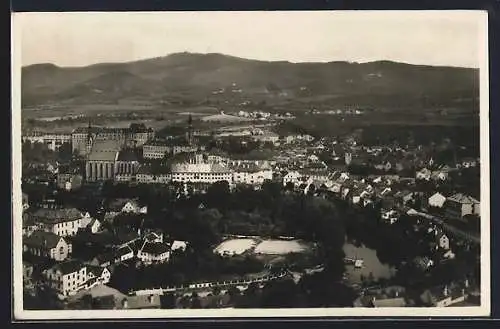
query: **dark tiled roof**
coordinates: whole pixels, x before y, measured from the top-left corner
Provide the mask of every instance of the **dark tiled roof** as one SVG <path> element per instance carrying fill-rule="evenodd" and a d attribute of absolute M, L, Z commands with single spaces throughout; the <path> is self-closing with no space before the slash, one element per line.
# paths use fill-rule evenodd
<path fill-rule="evenodd" d="M 46 222 L 53 223 L 57 223 L 61 222 L 70 221 L 82 218 L 82 213 L 75 208 L 65 208 L 61 209 L 39 209 L 33 213 L 33 218 L 36 220 L 40 220 Z"/>
<path fill-rule="evenodd" d="M 89 133 L 89 128 L 87 127 L 78 127 L 72 131 L 74 132 L 72 133 L 85 133 L 85 134 Z M 102 131 L 102 128 L 98 127 L 91 127 L 90 130 L 90 132 L 94 134 L 98 133 Z"/>
<path fill-rule="evenodd" d="M 91 152 L 89 155 L 89 160 L 100 161 L 114 161 L 117 153 L 119 152 L 121 146 L 119 142 L 114 140 L 96 140 L 93 145 Z"/>
<path fill-rule="evenodd" d="M 467 195 L 461 194 L 460 192 L 449 197 L 448 200 L 463 204 L 478 204 L 479 202 L 479 201 Z"/>
<path fill-rule="evenodd" d="M 98 266 L 93 266 L 87 265 L 87 273 L 91 272 L 92 273 L 97 277 L 100 277 L 105 269 L 105 268 Z"/>
<path fill-rule="evenodd" d="M 47 232 L 38 230 L 32 233 L 29 237 L 25 237 L 23 241 L 25 245 L 34 247 L 51 249 L 56 247 L 61 238 L 57 235 L 51 232 Z"/>
<path fill-rule="evenodd" d="M 60 263 L 54 266 L 55 269 L 60 271 L 63 275 L 73 273 L 83 268 L 84 266 L 81 262 L 74 260 L 70 261 L 69 261 L 62 263 Z"/>
<path fill-rule="evenodd" d="M 108 203 L 107 209 L 111 211 L 121 211 L 124 206 L 129 202 L 133 203 L 131 204 L 137 205 L 137 201 L 133 199 L 122 198 L 118 198 L 116 199 L 110 200 L 109 205 Z"/>
<path fill-rule="evenodd" d="M 116 256 L 121 256 L 119 257 L 129 254 L 130 252 L 134 252 L 133 251 L 128 245 L 126 246 L 125 246 L 121 248 L 119 248 L 116 252 Z"/>
<path fill-rule="evenodd" d="M 131 149 L 126 149 L 119 152 L 117 160 L 120 161 L 128 161 L 130 162 L 135 161 L 139 161 L 139 157 L 136 150 Z"/>
<path fill-rule="evenodd" d="M 155 255 L 159 255 L 165 253 L 169 251 L 169 247 L 165 244 L 161 243 L 150 242 L 146 242 L 142 248 L 141 252 Z"/>

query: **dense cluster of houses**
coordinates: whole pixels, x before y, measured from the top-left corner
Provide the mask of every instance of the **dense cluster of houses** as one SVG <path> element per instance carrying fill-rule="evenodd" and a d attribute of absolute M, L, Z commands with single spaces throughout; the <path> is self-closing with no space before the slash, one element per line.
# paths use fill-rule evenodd
<path fill-rule="evenodd" d="M 103 223 L 89 215 L 74 208 L 63 208 L 55 207 L 38 209 L 30 213 L 25 213 L 23 217 L 23 252 L 31 258 L 52 260 L 56 264 L 42 271 L 42 282 L 54 289 L 63 297 L 74 294 L 81 290 L 89 289 L 95 286 L 108 283 L 114 268 L 117 264 L 139 262 L 145 266 L 168 262 L 173 251 L 185 251 L 188 245 L 185 241 L 165 239 L 162 232 L 147 231 L 113 230 L 105 229 L 103 224 L 121 214 L 134 214 L 139 215 L 147 213 L 147 208 L 139 204 L 136 200 L 118 199 L 111 201 L 106 211 Z M 75 256 L 76 249 L 84 250 L 93 248 L 98 253 L 90 258 L 83 259 Z M 23 264 L 26 282 L 29 278 L 33 270 L 33 265 L 25 259 Z"/>
<path fill-rule="evenodd" d="M 358 145 L 353 135 L 341 141 L 326 138 L 318 139 L 306 134 L 279 135 L 270 131 L 256 130 L 251 133 L 252 140 L 274 144 L 274 156 L 266 160 L 240 160 L 209 152 L 199 152 L 201 148 L 193 142 L 191 121 L 188 136 L 183 143 L 160 143 L 152 141 L 153 133 L 150 129 L 134 133 L 143 149 L 142 159 L 128 149 L 110 148 L 108 139 L 92 138 L 92 147 L 88 147 L 91 127 L 81 133 L 73 149 L 88 153 L 85 176 L 75 171 L 59 170 L 57 163 L 42 167 L 50 175 L 28 182 L 48 184 L 52 178 L 59 189 L 69 191 L 80 188 L 91 176 L 93 181 L 110 180 L 143 184 L 195 183 L 210 184 L 225 180 L 231 185 L 243 184 L 258 187 L 266 181 L 281 181 L 285 188 L 309 194 L 327 192 L 355 207 L 365 208 L 380 205 L 380 218 L 389 225 L 396 224 L 402 215 L 419 215 L 430 212 L 446 220 L 480 221 L 480 200 L 463 193 L 446 193 L 440 190 L 423 191 L 418 184 L 428 182 L 437 185 L 450 181 L 452 175 L 461 169 L 479 167 L 479 160 L 465 157 L 454 165 L 440 165 L 424 154 L 397 146 L 370 147 Z M 56 263 L 42 272 L 43 281 L 65 297 L 109 282 L 115 266 L 120 263 L 151 265 L 170 261 L 173 252 L 186 250 L 188 243 L 163 236 L 163 232 L 126 230 L 111 225 L 123 215 L 145 216 L 148 209 L 136 200 L 116 199 L 105 205 L 102 221 L 79 209 L 49 205 L 31 207 L 27 194 L 23 194 L 23 252 L 33 257 L 48 259 Z M 468 294 L 469 286 L 467 281 L 426 290 L 421 297 L 421 303 L 430 306 L 448 306 L 462 302 Z M 356 302 L 365 307 L 409 306 L 404 289 L 398 286 L 369 291 Z M 430 254 L 439 254 L 438 260 L 449 260 L 455 257 L 448 234 L 433 224 L 425 224 L 426 236 L 430 237 L 429 248 Z M 164 159 L 165 154 L 176 154 L 190 151 L 189 159 L 168 166 L 155 166 L 142 160 Z M 424 256 L 415 258 L 415 265 L 425 271 L 434 265 L 436 258 Z M 33 272 L 33 265 L 25 260 L 23 264 L 23 278 L 27 284 Z M 110 140 L 128 140 L 124 133 L 112 131 L 106 132 Z M 349 169 L 357 164 L 370 168 L 369 174 L 354 173 Z M 83 250 L 98 250 L 84 259 L 74 255 Z M 132 308 L 125 299 L 117 308 Z"/>
<path fill-rule="evenodd" d="M 467 278 L 459 282 L 451 282 L 447 284 L 435 286 L 424 290 L 418 297 L 410 296 L 404 287 L 400 286 L 376 287 L 366 289 L 354 302 L 354 307 L 371 307 L 375 308 L 386 307 L 410 307 L 414 306 L 435 307 L 442 307 L 457 306 L 461 304 L 466 305 L 475 299 L 479 298 L 477 289 L 470 284 Z"/>

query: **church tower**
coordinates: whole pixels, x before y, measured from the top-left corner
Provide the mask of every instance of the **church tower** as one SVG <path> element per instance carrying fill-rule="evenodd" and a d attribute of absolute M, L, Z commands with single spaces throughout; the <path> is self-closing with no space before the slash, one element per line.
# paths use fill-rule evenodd
<path fill-rule="evenodd" d="M 93 141 L 92 131 L 91 122 L 89 118 L 89 122 L 87 132 L 86 149 L 86 155 L 89 155 L 92 147 Z"/>

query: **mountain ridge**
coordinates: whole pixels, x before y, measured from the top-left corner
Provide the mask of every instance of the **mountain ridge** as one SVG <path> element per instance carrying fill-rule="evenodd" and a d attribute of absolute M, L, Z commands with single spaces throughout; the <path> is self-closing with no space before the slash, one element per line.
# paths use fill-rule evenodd
<path fill-rule="evenodd" d="M 427 96 L 436 97 L 440 94 L 461 98 L 476 98 L 478 93 L 478 69 L 441 66 L 419 65 L 383 60 L 364 63 L 342 61 L 324 62 L 306 62 L 294 63 L 286 61 L 264 61 L 248 59 L 216 53 L 203 54 L 197 53 L 181 52 L 165 56 L 122 63 L 101 63 L 80 67 L 62 67 L 48 63 L 34 64 L 22 68 L 22 105 L 65 104 L 116 102 L 138 97 L 154 101 L 183 97 L 197 102 L 211 98 L 251 99 L 255 97 L 266 100 L 274 100 L 285 97 L 290 100 L 329 95 L 336 95 L 340 97 L 358 95 L 408 95 L 412 97 Z"/>

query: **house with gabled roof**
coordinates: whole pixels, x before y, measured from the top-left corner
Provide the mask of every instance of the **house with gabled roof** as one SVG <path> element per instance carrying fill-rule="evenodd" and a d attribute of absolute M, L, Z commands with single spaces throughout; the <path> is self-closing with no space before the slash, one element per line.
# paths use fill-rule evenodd
<path fill-rule="evenodd" d="M 161 263 L 168 262 L 170 255 L 170 248 L 167 244 L 160 242 L 151 242 L 145 241 L 144 243 L 138 252 L 137 256 L 144 264 L 149 265 L 156 263 Z"/>
<path fill-rule="evenodd" d="M 63 237 L 76 235 L 76 234 L 81 226 L 81 221 L 84 217 L 81 211 L 74 208 L 46 209 L 42 208 L 35 211 L 32 215 L 33 220 L 41 224 L 44 230 L 48 231 Z"/>
<path fill-rule="evenodd" d="M 474 198 L 470 196 L 461 193 L 457 193 L 447 198 L 444 206 L 445 210 L 445 215 L 450 218 L 455 219 L 463 219 L 464 216 L 471 215 L 475 215 L 480 216 L 480 202 Z"/>
<path fill-rule="evenodd" d="M 87 279 L 85 283 L 85 289 L 89 289 L 96 285 L 109 283 L 111 277 L 111 273 L 107 267 L 103 267 L 97 266 L 87 265 Z"/>
<path fill-rule="evenodd" d="M 101 229 L 101 225 L 100 221 L 95 218 L 93 218 L 89 216 L 90 217 L 84 217 L 81 222 L 81 229 L 86 230 L 94 234 L 98 233 Z"/>
<path fill-rule="evenodd" d="M 73 260 L 57 264 L 42 273 L 45 281 L 51 288 L 59 292 L 64 297 L 77 292 L 81 285 L 85 283 L 87 279 L 87 266 L 78 261 Z"/>
<path fill-rule="evenodd" d="M 68 258 L 72 251 L 71 243 L 67 242 L 64 238 L 53 233 L 39 230 L 34 232 L 29 236 L 23 237 L 23 247 L 24 251 L 35 256 L 45 257 L 59 261 L 63 261 Z"/>

